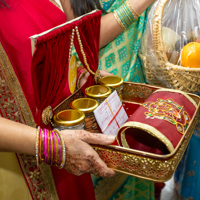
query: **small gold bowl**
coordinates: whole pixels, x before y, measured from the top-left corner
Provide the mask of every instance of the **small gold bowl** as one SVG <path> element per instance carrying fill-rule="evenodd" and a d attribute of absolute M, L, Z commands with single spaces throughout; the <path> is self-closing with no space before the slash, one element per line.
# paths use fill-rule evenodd
<path fill-rule="evenodd" d="M 102 85 L 109 87 L 110 87 L 112 92 L 115 90 L 116 90 L 121 101 L 122 101 L 122 97 L 123 85 L 123 79 L 117 76 L 104 76 L 106 77 L 102 77 L 99 81 L 99 84 Z"/>
<path fill-rule="evenodd" d="M 71 108 L 79 110 L 85 113 L 85 130 L 86 130 L 93 133 L 98 133 L 99 131 L 98 127 L 93 111 L 97 108 L 99 104 L 95 99 L 87 98 L 79 98 L 81 99 L 77 99 L 71 102 L 70 107 L 71 105 Z"/>
<path fill-rule="evenodd" d="M 101 85 L 95 85 L 91 86 L 87 88 L 86 87 L 85 93 L 88 98 L 91 98 L 97 100 L 99 104 L 103 102 L 111 93 L 111 89 L 109 87 Z"/>
<path fill-rule="evenodd" d="M 76 129 L 76 130 L 80 129 L 84 129 L 85 119 L 85 114 L 82 112 L 78 110 L 72 109 L 68 109 L 70 110 L 64 110 L 54 115 L 54 126 L 60 130 L 69 129 Z"/>
<path fill-rule="evenodd" d="M 71 102 L 71 105 L 70 103 L 71 108 L 79 110 L 85 113 L 86 114 L 93 112 L 98 106 L 99 105 L 97 101 L 95 99 L 87 98 L 79 98 L 81 99 L 77 99 Z"/>

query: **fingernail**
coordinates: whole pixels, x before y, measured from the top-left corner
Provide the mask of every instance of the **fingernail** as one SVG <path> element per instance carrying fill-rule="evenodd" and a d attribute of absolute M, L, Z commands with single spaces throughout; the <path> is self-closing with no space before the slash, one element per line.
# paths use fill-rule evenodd
<path fill-rule="evenodd" d="M 107 140 L 111 142 L 115 140 L 115 136 L 108 135 L 107 138 Z"/>

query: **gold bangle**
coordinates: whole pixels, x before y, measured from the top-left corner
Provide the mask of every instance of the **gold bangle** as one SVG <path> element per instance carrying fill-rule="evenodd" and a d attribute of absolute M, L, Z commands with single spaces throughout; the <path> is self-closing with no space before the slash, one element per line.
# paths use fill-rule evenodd
<path fill-rule="evenodd" d="M 43 146 L 42 144 L 43 140 L 43 130 L 41 128 L 40 132 L 41 130 L 40 143 L 40 161 L 43 162 L 44 161 L 42 157 L 42 154 L 43 150 L 42 152 Z"/>
<path fill-rule="evenodd" d="M 50 165 L 54 164 L 53 163 L 53 140 L 52 136 L 53 132 L 51 131 L 50 131 L 51 143 L 51 160 Z"/>
<path fill-rule="evenodd" d="M 114 13 L 113 13 L 115 18 L 122 29 L 122 30 L 126 30 L 126 29 L 125 25 L 124 25 L 116 12 L 115 10 Z"/>
<path fill-rule="evenodd" d="M 56 148 L 55 155 L 55 162 L 52 164 L 57 167 L 58 165 L 58 158 L 59 156 L 58 153 L 59 155 L 58 151 L 59 153 L 58 147 L 58 143 L 57 138 L 54 132 L 55 131 L 53 131 L 55 142 L 55 150 Z"/>
<path fill-rule="evenodd" d="M 45 151 L 44 159 L 46 164 L 46 129 L 44 130 L 45 138 L 45 148 L 43 151 L 44 152 L 45 149 Z"/>
<path fill-rule="evenodd" d="M 38 153 L 39 155 L 38 151 L 39 137 L 39 135 L 40 127 L 37 128 L 36 137 L 36 143 L 35 147 L 36 151 L 36 158 L 37 168 L 39 165 L 39 157 Z"/>
<path fill-rule="evenodd" d="M 133 8 L 130 4 L 129 1 L 127 1 L 125 2 L 131 12 L 135 19 L 137 21 L 140 16 Z"/>
<path fill-rule="evenodd" d="M 88 71 L 86 69 L 79 77 L 77 84 L 77 87 L 79 90 L 80 86 L 80 82 L 82 78 Z"/>
<path fill-rule="evenodd" d="M 58 129 L 54 129 L 54 130 L 58 135 L 62 144 L 62 160 L 60 166 L 58 166 L 59 169 L 63 168 L 65 164 L 66 157 L 66 153 L 65 144 L 62 136 L 59 130 Z"/>

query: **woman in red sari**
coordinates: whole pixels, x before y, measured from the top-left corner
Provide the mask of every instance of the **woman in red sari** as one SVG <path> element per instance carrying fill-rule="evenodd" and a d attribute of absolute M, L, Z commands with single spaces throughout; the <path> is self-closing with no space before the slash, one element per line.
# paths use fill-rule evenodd
<path fill-rule="evenodd" d="M 87 143 L 111 144 L 115 138 L 111 137 L 94 135 L 84 131 L 62 131 L 61 133 L 65 142 L 67 154 L 72 156 L 64 168 L 60 170 L 55 167 L 50 168 L 48 165 L 43 164 L 37 169 L 36 164 L 35 157 L 30 155 L 35 155 L 36 128 L 37 112 L 32 83 L 31 78 L 31 45 L 29 37 L 47 30 L 65 22 L 66 22 L 66 15 L 53 4 L 47 0 L 16 0 L 9 0 L 7 5 L 0 9 L 0 63 L 1 97 L 1 107 L 0 112 L 2 117 L 0 119 L 0 151 L 15 152 L 20 154 L 4 153 L 0 152 L 0 199 L 79 199 L 83 199 L 83 195 L 87 199 L 94 199 L 94 191 L 91 179 L 89 175 L 75 176 L 67 172 L 67 170 L 76 175 L 80 175 L 86 172 L 97 173 L 103 176 L 111 176 L 115 173 L 105 165 L 98 155 Z M 71 94 L 62 92 L 65 98 Z M 77 156 L 79 156 L 79 161 L 77 165 Z"/>
<path fill-rule="evenodd" d="M 94 135 L 85 131 L 62 131 L 61 133 L 64 139 L 67 154 L 72 158 L 66 162 L 64 169 L 60 170 L 54 167 L 52 168 L 46 164 L 42 164 L 37 169 L 35 157 L 36 125 L 38 110 L 37 110 L 31 78 L 31 46 L 29 37 L 47 30 L 65 22 L 66 22 L 66 15 L 54 5 L 47 0 L 10 0 L 5 2 L 5 0 L 0 0 L 0 80 L 1 84 L 0 113 L 1 115 L 0 122 L 0 193 L 1 199 L 62 199 L 68 199 L 72 200 L 85 199 L 89 200 L 94 198 L 94 192 L 91 180 L 89 175 L 75 176 L 67 172 L 68 171 L 74 174 L 79 175 L 89 172 L 92 173 L 97 173 L 103 177 L 113 176 L 114 172 L 106 166 L 96 153 L 87 143 L 104 145 L 111 144 L 114 140 L 113 136 Z M 103 46 L 121 33 L 121 28 L 112 14 L 107 14 L 102 20 L 102 26 L 104 27 L 101 32 L 100 46 Z M 63 7 L 67 10 L 70 17 L 69 1 L 62 1 Z M 61 101 L 71 94 L 63 93 L 61 97 L 55 96 Z M 138 3 L 138 10 L 142 11 L 145 0 Z M 87 75 L 81 79 L 83 84 Z M 18 154 L 11 153 L 3 153 L 5 152 L 14 152 Z M 106 27 L 109 21 L 110 26 Z"/>

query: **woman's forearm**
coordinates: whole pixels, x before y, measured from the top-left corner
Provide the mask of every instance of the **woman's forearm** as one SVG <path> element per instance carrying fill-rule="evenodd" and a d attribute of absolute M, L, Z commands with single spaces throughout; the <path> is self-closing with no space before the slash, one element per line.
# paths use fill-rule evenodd
<path fill-rule="evenodd" d="M 29 154 L 30 155 L 35 155 L 36 132 L 36 129 L 13 121 L 5 119 L 1 117 L 0 118 L 0 151 L 12 152 Z"/>
<path fill-rule="evenodd" d="M 106 45 L 120 35 L 122 32 L 123 31 L 121 27 L 114 16 L 113 12 L 108 14 L 104 15 L 101 20 L 100 40 L 100 48 L 101 48 Z M 140 15 L 156 0 L 129 0 L 130 5 L 131 5 L 136 12 Z"/>
<path fill-rule="evenodd" d="M 109 13 L 105 15 L 104 15 L 101 20 L 100 40 L 100 48 L 101 48 L 106 45 L 120 35 L 122 32 L 123 31 L 121 27 L 118 23 L 113 13 Z M 139 15 L 143 13 L 155 0 L 129 0 L 129 2 L 132 7 Z M 67 20 L 70 20 L 76 17 L 75 16 L 73 13 L 73 10 L 71 6 L 70 0 L 60 0 L 61 3 L 64 11 L 67 16 Z M 83 0 L 83 2 L 86 1 L 88 0 Z"/>

